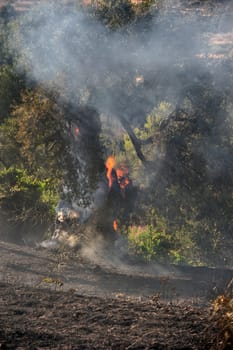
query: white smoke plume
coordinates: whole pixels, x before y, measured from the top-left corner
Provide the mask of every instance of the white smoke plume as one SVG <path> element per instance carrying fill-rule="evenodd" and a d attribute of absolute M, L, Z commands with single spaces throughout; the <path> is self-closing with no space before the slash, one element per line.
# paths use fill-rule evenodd
<path fill-rule="evenodd" d="M 138 28 L 137 32 L 124 29 L 112 32 L 86 11 L 79 10 L 63 5 L 59 2 L 49 2 L 45 1 L 20 18 L 11 41 L 19 57 L 18 64 L 20 69 L 26 68 L 30 78 L 53 89 L 60 91 L 67 100 L 74 104 L 89 104 L 99 112 L 106 112 L 116 116 L 125 113 L 126 118 L 130 113 L 127 109 L 127 103 L 133 101 L 133 95 L 140 95 L 140 110 L 146 111 L 157 103 L 155 83 L 151 86 L 151 79 L 158 77 L 158 85 L 162 84 L 160 74 L 164 74 L 162 90 L 177 100 L 183 97 L 183 83 L 178 64 L 182 64 L 182 56 L 185 56 L 183 64 L 187 64 L 187 58 L 191 62 L 197 59 L 196 55 L 210 55 L 213 51 L 213 47 L 208 46 L 208 35 L 203 33 L 213 32 L 219 20 L 214 17 L 206 18 L 201 20 L 199 16 L 183 16 L 179 13 L 163 14 L 166 8 L 166 4 L 162 7 L 160 19 L 156 16 L 150 23 L 150 29 Z M 191 70 L 188 79 L 193 79 Z M 204 68 L 209 71 L 207 64 Z"/>

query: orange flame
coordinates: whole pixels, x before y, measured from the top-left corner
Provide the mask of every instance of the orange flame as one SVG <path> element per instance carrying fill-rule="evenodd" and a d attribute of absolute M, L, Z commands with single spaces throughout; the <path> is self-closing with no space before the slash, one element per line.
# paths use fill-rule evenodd
<path fill-rule="evenodd" d="M 112 176 L 112 171 L 114 167 L 115 163 L 115 158 L 113 156 L 109 156 L 105 164 L 107 171 L 107 175 L 106 175 L 108 179 L 109 190 L 112 186 L 112 181 L 113 183 Z"/>
<path fill-rule="evenodd" d="M 115 179 L 115 177 L 113 177 L 113 172 L 112 174 L 113 169 L 115 170 L 116 178 L 118 184 L 122 192 L 123 197 L 124 197 L 126 188 L 130 183 L 129 176 L 129 172 L 127 167 L 125 164 L 121 164 L 119 168 L 114 169 L 115 163 L 115 159 L 113 155 L 109 156 L 105 164 L 107 170 L 107 174 L 106 175 L 108 179 L 108 185 L 110 190 L 113 184 L 113 179 Z"/>
<path fill-rule="evenodd" d="M 125 190 L 125 189 L 129 184 L 130 182 L 128 176 L 129 172 L 126 166 L 125 165 L 121 165 L 121 167 L 117 169 L 116 170 L 117 178 L 119 185 L 121 189 L 121 190 Z"/>
<path fill-rule="evenodd" d="M 117 231 L 118 229 L 118 225 L 117 220 L 114 220 L 113 223 L 113 227 L 114 231 Z"/>
<path fill-rule="evenodd" d="M 75 136 L 78 136 L 80 132 L 80 129 L 77 127 L 76 126 L 74 130 Z"/>

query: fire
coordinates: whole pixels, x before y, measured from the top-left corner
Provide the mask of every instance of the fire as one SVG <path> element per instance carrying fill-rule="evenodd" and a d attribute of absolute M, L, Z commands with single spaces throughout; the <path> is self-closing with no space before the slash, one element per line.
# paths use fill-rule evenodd
<path fill-rule="evenodd" d="M 76 136 L 78 136 L 80 132 L 80 129 L 77 127 L 75 127 L 74 132 Z"/>
<path fill-rule="evenodd" d="M 129 171 L 126 165 L 125 164 L 121 164 L 117 167 L 115 166 L 116 162 L 114 156 L 112 155 L 107 158 L 107 159 L 105 163 L 106 169 L 107 171 L 106 176 L 108 180 L 108 185 L 110 194 L 112 199 L 116 198 L 116 200 L 119 200 L 119 195 L 124 199 L 126 198 L 128 193 L 130 193 L 130 189 L 132 185 L 132 182 L 129 177 Z M 112 223 L 113 230 L 119 233 L 118 228 L 119 230 L 118 222 L 115 218 Z"/>
<path fill-rule="evenodd" d="M 109 156 L 105 164 L 107 171 L 107 175 L 106 175 L 108 179 L 109 189 L 112 187 L 113 180 L 112 177 L 112 171 L 114 167 L 115 163 L 115 158 L 113 156 Z"/>
<path fill-rule="evenodd" d="M 77 139 L 80 133 L 80 129 L 77 124 L 73 123 L 72 122 L 71 128 L 71 132 L 73 136 Z"/>
<path fill-rule="evenodd" d="M 125 191 L 126 187 L 130 184 L 129 176 L 129 172 L 127 166 L 123 164 L 121 164 L 118 168 L 114 168 L 115 164 L 115 159 L 113 155 L 109 156 L 105 164 L 107 171 L 107 175 L 109 188 L 110 190 L 112 186 L 114 181 L 116 181 L 118 185 L 119 186 L 123 197 L 125 196 Z"/>
<path fill-rule="evenodd" d="M 116 169 L 116 171 L 118 183 L 122 191 L 126 190 L 125 189 L 129 184 L 130 183 L 128 175 L 129 175 L 129 173 L 127 167 L 125 165 L 121 165 L 121 167 Z"/>
<path fill-rule="evenodd" d="M 113 223 L 113 227 L 114 231 L 117 231 L 118 229 L 118 225 L 117 220 L 114 220 Z"/>

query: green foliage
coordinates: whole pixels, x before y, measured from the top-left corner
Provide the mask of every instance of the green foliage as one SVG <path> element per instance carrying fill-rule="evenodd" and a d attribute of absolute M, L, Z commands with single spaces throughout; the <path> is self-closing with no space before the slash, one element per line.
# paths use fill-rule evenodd
<path fill-rule="evenodd" d="M 51 218 L 54 217 L 56 204 L 58 199 L 56 188 L 56 180 L 49 178 L 43 181 L 37 179 L 26 172 L 26 170 L 11 167 L 7 169 L 2 169 L 0 172 L 0 207 L 2 212 L 5 213 L 11 223 L 19 225 L 19 224 L 28 223 L 35 225 L 51 221 Z"/>
<path fill-rule="evenodd" d="M 134 146 L 128 134 L 119 127 L 119 125 L 114 126 L 111 120 L 111 127 L 103 129 L 102 139 L 105 146 L 108 150 L 108 154 L 111 153 L 115 155 L 117 163 L 126 163 L 129 167 L 130 175 L 134 182 L 136 184 L 141 187 L 145 187 L 146 183 L 148 185 L 147 177 L 144 176 L 144 170 L 135 150 Z M 152 141 L 142 146 L 143 153 L 146 154 L 147 160 L 155 162 L 159 154 L 157 144 L 159 137 L 159 128 L 160 122 L 166 118 L 172 110 L 172 105 L 165 101 L 161 101 L 146 117 L 145 123 L 142 128 L 135 128 L 134 130 L 135 134 L 140 141 L 145 142 L 149 139 Z M 119 132 L 115 133 L 118 127 Z M 113 135 L 117 133 L 117 137 Z"/>
<path fill-rule="evenodd" d="M 64 144 L 61 136 L 63 123 L 62 118 L 60 118 L 59 111 L 55 109 L 54 103 L 39 90 L 24 92 L 21 96 L 21 103 L 15 106 L 11 113 L 11 117 L 5 120 L 1 127 L 1 161 L 9 166 L 9 154 L 11 154 L 10 158 L 13 162 L 13 154 L 15 151 L 15 156 L 14 163 L 25 167 L 29 172 L 41 174 L 41 166 L 46 177 L 49 173 L 56 177 L 60 176 L 56 172 L 59 152 L 62 152 Z"/>
<path fill-rule="evenodd" d="M 150 259 L 154 258 L 161 260 L 198 265 L 207 264 L 214 266 L 231 263 L 230 251 L 226 247 L 232 247 L 231 229 L 232 225 L 232 177 L 229 173 L 229 161 L 232 157 L 232 128 L 227 107 L 221 104 L 221 113 L 213 100 L 214 92 L 205 91 L 205 98 L 202 102 L 202 120 L 199 119 L 199 113 L 193 111 L 187 114 L 183 110 L 172 112 L 173 106 L 166 102 L 162 102 L 147 115 L 144 127 L 134 129 L 137 138 L 143 142 L 150 138 L 150 142 L 142 145 L 143 152 L 150 163 L 144 170 L 127 133 L 121 133 L 115 142 L 123 146 L 116 154 L 117 162 L 129 164 L 131 178 L 141 189 L 136 207 L 137 219 L 129 222 L 129 234 L 130 240 L 138 253 Z M 158 219 L 157 215 L 164 219 L 166 223 L 158 227 Z M 212 127 L 215 131 L 214 141 L 211 135 L 207 136 Z M 109 146 L 114 153 L 114 144 Z M 152 214 L 155 207 L 157 214 Z M 219 170 L 214 176 L 215 169 Z M 218 153 L 224 158 L 219 158 Z M 215 98 L 218 104 L 219 99 Z"/>
<path fill-rule="evenodd" d="M 69 155 L 67 151 L 64 139 L 63 120 L 59 111 L 51 100 L 40 90 L 24 92 L 21 97 L 21 103 L 15 105 L 10 117 L 6 118 L 0 127 L 0 140 L 1 144 L 0 151 L 1 191 L 1 208 L 7 218 L 17 226 L 23 223 L 31 223 L 36 225 L 54 220 L 54 208 L 57 203 L 61 184 L 65 177 L 63 168 L 61 168 L 61 164 L 66 160 L 68 162 Z"/>
<path fill-rule="evenodd" d="M 54 104 L 44 93 L 44 92 L 38 89 L 34 91 L 28 91 L 22 95 L 22 103 L 17 106 L 16 107 L 13 113 L 17 127 L 16 140 L 20 145 L 21 155 L 27 162 L 29 167 L 37 167 L 37 163 L 45 162 L 44 166 L 51 170 L 51 163 L 49 167 L 49 162 L 56 162 L 55 158 L 55 152 L 58 154 L 62 146 L 59 137 L 61 137 L 63 122 L 61 115 Z"/>
<path fill-rule="evenodd" d="M 24 86 L 24 82 L 22 78 L 15 72 L 14 68 L 8 65 L 2 65 L 4 66 L 0 66 L 0 124 L 5 118 L 9 117 L 12 108 L 14 104 L 18 102 L 20 98 L 20 93 Z"/>
<path fill-rule="evenodd" d="M 135 248 L 137 254 L 141 255 L 148 260 L 155 259 L 158 261 L 162 262 L 170 260 L 169 255 L 172 244 L 172 237 L 165 232 L 164 229 L 161 229 L 158 227 L 150 225 L 140 227 L 140 226 L 130 228 L 128 237 L 130 242 L 131 242 L 131 246 Z"/>
<path fill-rule="evenodd" d="M 8 168 L 14 165 L 23 170 L 35 179 L 44 182 L 53 178 L 53 184 L 56 185 L 56 197 L 60 193 L 65 185 L 68 190 L 66 199 L 70 201 L 78 199 L 82 199 L 85 206 L 89 199 L 86 194 L 94 189 L 98 180 L 98 174 L 102 171 L 103 165 L 100 160 L 102 155 L 98 142 L 98 127 L 98 115 L 90 109 L 82 110 L 77 110 L 75 115 L 69 115 L 69 108 L 63 109 L 63 107 L 58 105 L 52 95 L 46 94 L 46 92 L 39 87 L 36 89 L 24 91 L 21 96 L 21 102 L 15 106 L 10 118 L 7 118 L 2 124 L 0 128 L 0 139 L 1 143 L 0 152 L 0 168 Z M 86 117 L 90 120 L 91 130 L 87 130 L 85 125 L 79 125 L 82 131 L 75 135 L 75 129 L 80 121 L 85 120 Z M 78 152 L 83 156 L 86 162 L 83 164 L 76 155 Z M 82 172 L 85 176 L 82 180 L 78 179 L 78 172 Z M 72 123 L 65 120 L 73 117 Z"/>
<path fill-rule="evenodd" d="M 151 209 L 146 205 L 143 211 L 143 208 L 140 214 L 140 223 L 130 225 L 128 228 L 128 238 L 132 249 L 146 260 L 151 260 L 153 259 L 162 263 L 187 264 L 191 264 L 200 265 L 201 261 L 199 260 L 198 251 L 190 235 L 190 231 L 183 229 L 179 229 L 174 226 L 172 228 L 170 223 L 152 207 Z"/>
<path fill-rule="evenodd" d="M 140 1 L 134 0 L 136 1 L 132 1 L 133 5 L 134 5 L 135 11 L 138 17 L 139 16 L 143 14 L 148 13 L 151 9 L 153 7 L 159 8 L 161 6 L 162 2 L 162 0 L 144 0 Z"/>
<path fill-rule="evenodd" d="M 114 29 L 118 29 L 126 25 L 129 25 L 131 21 L 132 22 L 134 18 L 134 14 L 133 7 L 131 1 L 127 0 L 100 0 L 102 1 L 98 1 L 98 5 L 96 8 L 96 15 L 104 24 L 110 28 Z"/>
<path fill-rule="evenodd" d="M 6 26 L 1 20 L 0 22 L 0 64 L 6 64 L 8 54 L 7 51 L 7 39 Z"/>
<path fill-rule="evenodd" d="M 8 118 L 0 126 L 0 169 L 5 167 L 9 167 L 13 164 L 19 166 L 22 164 L 22 160 L 20 154 L 20 146 L 16 140 L 17 125 L 14 118 Z"/>
<path fill-rule="evenodd" d="M 12 67 L 13 59 L 12 49 L 10 49 L 12 43 L 11 42 L 11 31 L 14 25 L 14 22 L 16 14 L 13 7 L 9 4 L 6 5 L 1 7 L 0 10 L 0 65 L 11 65 Z"/>

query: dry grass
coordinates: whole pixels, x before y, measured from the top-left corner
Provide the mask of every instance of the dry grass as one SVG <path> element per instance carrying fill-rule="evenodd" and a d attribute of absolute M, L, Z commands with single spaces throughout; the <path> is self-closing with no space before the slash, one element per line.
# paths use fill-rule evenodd
<path fill-rule="evenodd" d="M 216 338 L 211 350 L 229 350 L 233 349 L 233 278 L 227 288 L 225 293 L 219 296 L 214 300 L 213 304 L 213 308 L 212 321 L 217 330 L 218 330 Z"/>

